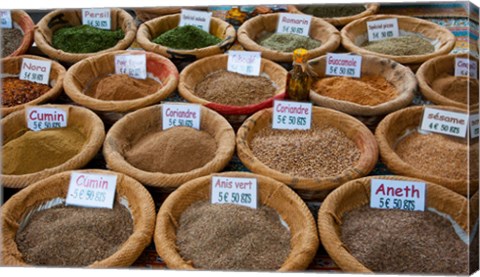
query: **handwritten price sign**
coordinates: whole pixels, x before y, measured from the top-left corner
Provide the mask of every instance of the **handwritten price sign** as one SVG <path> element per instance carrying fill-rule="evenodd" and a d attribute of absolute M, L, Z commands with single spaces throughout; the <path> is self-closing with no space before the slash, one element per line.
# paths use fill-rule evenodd
<path fill-rule="evenodd" d="M 272 129 L 282 129 L 293 130 L 298 129 L 303 130 L 307 130 L 311 128 L 312 104 L 308 103 L 274 100 L 273 115 Z"/>
<path fill-rule="evenodd" d="M 304 36 L 308 37 L 311 23 L 311 16 L 305 15 L 296 14 L 288 13 L 280 13 L 276 31 L 278 33 L 291 34 L 295 34 Z"/>
<path fill-rule="evenodd" d="M 411 211 L 425 211 L 425 183 L 408 181 L 387 180 L 379 179 L 372 179 L 371 182 L 370 208 L 387 209 L 395 209 Z"/>
<path fill-rule="evenodd" d="M 173 127 L 178 126 L 182 126 L 191 127 L 200 130 L 200 119 L 201 113 L 200 106 L 195 104 L 162 104 L 162 122 L 163 130 Z"/>
<path fill-rule="evenodd" d="M 111 14 L 110 9 L 82 9 L 82 21 L 83 25 L 89 25 L 96 28 L 101 29 L 110 30 L 111 28 Z"/>
<path fill-rule="evenodd" d="M 37 60 L 33 59 L 23 58 L 22 61 L 21 69 L 19 77 L 20 80 L 24 80 L 44 84 L 49 84 L 49 79 L 51 68 L 51 61 Z"/>
<path fill-rule="evenodd" d="M 437 109 L 426 107 L 424 110 L 424 112 L 420 128 L 425 131 L 432 132 L 460 137 L 465 138 L 468 124 L 468 115 L 464 113 L 452 112 L 444 110 Z"/>
<path fill-rule="evenodd" d="M 72 172 L 70 180 L 69 189 L 67 194 L 66 203 L 68 205 L 72 205 L 88 207 L 105 208 L 112 208 L 116 189 L 117 175 L 93 174 L 78 172 Z"/>
<path fill-rule="evenodd" d="M 209 32 L 210 23 L 212 14 L 211 12 L 205 12 L 185 9 L 181 9 L 181 13 L 179 26 L 184 26 L 189 25 L 194 26 L 206 32 Z"/>
<path fill-rule="evenodd" d="M 35 106 L 30 106 L 25 109 L 26 113 L 27 125 L 30 130 L 35 131 L 40 131 L 44 129 L 55 128 L 62 128 L 67 127 L 68 117 L 68 110 L 60 108 L 50 108 Z"/>
<path fill-rule="evenodd" d="M 115 74 L 126 74 L 132 78 L 141 79 L 147 79 L 146 58 L 146 54 L 138 54 L 132 55 L 126 54 L 128 55 L 115 55 Z"/>
<path fill-rule="evenodd" d="M 361 74 L 362 57 L 357 55 L 341 54 L 328 53 L 326 59 L 326 70 L 325 74 L 329 76 L 339 76 L 360 78 Z"/>
<path fill-rule="evenodd" d="M 9 29 L 13 27 L 12 21 L 11 14 L 10 10 L 0 10 L 0 28 L 4 28 Z"/>
<path fill-rule="evenodd" d="M 234 51 L 230 50 L 228 53 L 228 57 L 227 70 L 229 71 L 251 76 L 260 76 L 261 58 L 261 52 L 239 51 Z"/>
<path fill-rule="evenodd" d="M 211 204 L 234 204 L 241 205 L 256 209 L 257 207 L 257 180 L 254 178 L 239 178 L 225 177 L 213 176 L 211 184 Z"/>
<path fill-rule="evenodd" d="M 399 37 L 399 32 L 398 21 L 395 17 L 391 19 L 388 19 L 372 21 L 368 21 L 367 23 L 368 41 L 376 41 L 385 39 L 390 38 Z"/>

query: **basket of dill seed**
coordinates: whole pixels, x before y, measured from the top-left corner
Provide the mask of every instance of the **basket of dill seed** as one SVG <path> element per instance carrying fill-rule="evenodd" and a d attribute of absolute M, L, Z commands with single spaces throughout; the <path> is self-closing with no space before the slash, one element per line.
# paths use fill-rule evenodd
<path fill-rule="evenodd" d="M 101 16 L 106 19 L 102 21 L 89 21 L 88 15 L 92 16 L 93 13 L 85 15 L 86 11 L 82 10 L 60 9 L 52 11 L 39 21 L 35 30 L 34 37 L 37 47 L 44 53 L 53 59 L 72 64 L 95 54 L 127 49 L 134 40 L 137 29 L 134 19 L 129 13 L 124 10 L 115 8 L 104 10 Z"/>
<path fill-rule="evenodd" d="M 180 14 L 167 15 L 150 20 L 140 25 L 137 33 L 136 40 L 141 47 L 147 51 L 154 52 L 169 58 L 186 59 L 198 59 L 209 56 L 222 53 L 229 49 L 234 42 L 236 37 L 236 31 L 232 25 L 218 18 L 212 17 L 210 23 L 208 32 L 194 26 L 187 25 L 183 26 L 179 26 L 181 15 Z"/>

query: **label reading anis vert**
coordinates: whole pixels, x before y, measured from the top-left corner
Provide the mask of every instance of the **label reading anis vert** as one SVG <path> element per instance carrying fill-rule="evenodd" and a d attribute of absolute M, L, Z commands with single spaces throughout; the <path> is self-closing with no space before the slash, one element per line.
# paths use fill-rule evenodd
<path fill-rule="evenodd" d="M 388 180 L 380 179 L 372 179 L 371 181 L 370 208 L 387 209 L 395 209 L 411 211 L 425 211 L 425 183 L 409 181 Z"/>
<path fill-rule="evenodd" d="M 257 178 L 241 178 L 227 177 L 213 176 L 211 182 L 211 204 L 235 204 L 249 207 L 255 209 L 257 208 Z"/>
<path fill-rule="evenodd" d="M 312 103 L 306 103 L 290 101 L 285 101 L 275 100 L 273 109 L 272 128 L 275 129 L 282 129 L 293 130 L 297 129 L 304 130 L 309 130 L 311 127 L 312 107 Z"/>
<path fill-rule="evenodd" d="M 78 172 L 71 172 L 69 187 L 66 200 L 66 205 L 71 205 L 98 208 L 112 208 L 116 189 L 117 175 L 97 174 Z"/>
<path fill-rule="evenodd" d="M 12 22 L 11 14 L 10 10 L 0 10 L 0 28 L 3 28 L 8 29 L 13 27 Z"/>
<path fill-rule="evenodd" d="M 28 128 L 33 131 L 39 131 L 43 129 L 54 128 L 62 128 L 67 127 L 68 117 L 68 110 L 61 108 L 52 108 L 36 106 L 27 106 L 25 110 L 26 114 L 27 124 Z"/>
<path fill-rule="evenodd" d="M 469 123 L 468 115 L 464 113 L 454 112 L 444 110 L 425 107 L 421 124 L 420 128 L 425 131 L 432 132 L 464 138 L 466 137 L 467 128 Z"/>
<path fill-rule="evenodd" d="M 82 21 L 83 25 L 89 25 L 96 28 L 101 29 L 110 30 L 111 28 L 111 13 L 110 9 L 89 9 L 85 8 L 87 9 L 82 9 Z"/>

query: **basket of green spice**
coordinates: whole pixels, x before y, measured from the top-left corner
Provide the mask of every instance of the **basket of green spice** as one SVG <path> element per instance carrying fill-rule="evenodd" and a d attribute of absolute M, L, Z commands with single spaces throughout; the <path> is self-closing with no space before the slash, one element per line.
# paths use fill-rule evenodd
<path fill-rule="evenodd" d="M 79 180 L 97 181 L 86 174 L 103 175 L 116 175 L 117 179 L 112 209 L 106 208 L 89 208 L 65 204 L 69 187 L 72 171 L 62 172 L 40 181 L 24 189 L 13 196 L 2 206 L 1 215 L 2 225 L 2 266 L 46 266 L 102 268 L 127 267 L 134 263 L 151 241 L 153 236 L 155 221 L 155 206 L 152 198 L 148 191 L 137 181 L 127 175 L 105 170 L 81 170 L 75 172 L 79 174 Z"/>
<path fill-rule="evenodd" d="M 2 160 L 7 162 L 2 163 L 2 169 L 0 180 L 3 186 L 18 189 L 23 188 L 35 182 L 57 173 L 69 170 L 82 168 L 97 154 L 101 147 L 104 139 L 105 133 L 103 122 L 94 112 L 82 107 L 67 105 L 42 105 L 41 108 L 57 108 L 67 110 L 67 127 L 44 129 L 40 131 L 33 131 L 28 128 L 25 110 L 16 111 L 1 120 L 2 136 Z"/>
<path fill-rule="evenodd" d="M 180 18 L 180 14 L 174 14 L 164 16 L 150 20 L 140 25 L 136 38 L 139 45 L 147 51 L 154 52 L 169 58 L 188 59 L 198 59 L 209 56 L 222 53 L 229 49 L 235 40 L 236 32 L 232 25 L 218 18 L 212 17 L 210 24 L 210 31 L 206 32 L 196 27 L 187 25 L 185 26 L 179 26 Z"/>
<path fill-rule="evenodd" d="M 382 160 L 389 169 L 396 174 L 417 178 L 436 183 L 463 195 L 476 192 L 478 188 L 478 167 L 468 168 L 469 159 L 471 164 L 478 164 L 478 140 L 472 141 L 456 137 L 435 133 L 420 131 L 420 126 L 425 106 L 415 106 L 399 110 L 388 115 L 379 124 L 375 133 L 377 139 Z M 466 113 L 465 109 L 447 106 L 430 106 L 434 108 L 455 112 Z"/>
<path fill-rule="evenodd" d="M 164 104 L 143 108 L 128 114 L 114 124 L 107 133 L 103 149 L 103 153 L 108 167 L 113 170 L 124 173 L 135 178 L 144 184 L 162 191 L 170 192 L 189 180 L 202 176 L 221 171 L 228 163 L 232 157 L 235 147 L 235 134 L 229 123 L 218 113 L 200 105 L 200 128 L 196 129 L 192 127 L 176 126 L 164 130 L 162 126 L 162 115 Z M 176 108 L 166 110 L 165 114 L 179 113 Z"/>
<path fill-rule="evenodd" d="M 11 10 L 12 28 L 2 28 L 2 37 L 1 58 L 17 56 L 25 54 L 33 43 L 33 34 L 35 25 L 33 21 L 29 15 L 25 11 L 21 10 Z"/>
<path fill-rule="evenodd" d="M 466 76 L 455 76 L 455 66 L 456 58 L 470 59 L 478 64 L 478 59 L 466 54 L 459 54 L 455 55 L 445 55 L 434 58 L 426 62 L 420 67 L 416 73 L 419 85 L 420 91 L 425 98 L 433 103 L 438 105 L 453 106 L 465 109 L 469 107 L 472 109 L 478 109 L 479 101 L 479 97 L 478 93 L 479 89 L 478 78 L 474 78 Z"/>
<path fill-rule="evenodd" d="M 290 5 L 287 7 L 289 12 L 294 13 L 306 14 L 321 18 L 334 26 L 341 27 L 357 19 L 371 15 L 376 14 L 379 9 L 380 4 L 372 3 L 366 4 L 340 4 L 342 5 L 334 4 L 330 4 L 318 5 L 314 4 L 306 5 Z"/>
<path fill-rule="evenodd" d="M 343 185 L 331 193 L 321 205 L 318 216 L 318 228 L 322 244 L 335 263 L 345 272 L 396 274 L 402 273 L 415 274 L 467 275 L 469 260 L 468 202 L 466 198 L 437 184 L 426 181 L 400 176 L 373 176 L 353 180 Z M 401 181 L 408 182 L 412 181 L 425 183 L 425 211 L 410 211 L 394 209 L 379 209 L 370 207 L 371 179 Z"/>
<path fill-rule="evenodd" d="M 302 199 L 284 184 L 266 176 L 242 172 L 229 172 L 197 178 L 186 183 L 170 194 L 160 208 L 157 217 L 154 240 L 157 251 L 169 268 L 187 270 L 200 269 L 204 270 L 289 271 L 298 271 L 305 270 L 313 259 L 318 247 L 318 238 L 314 218 Z M 210 204 L 212 176 L 231 178 L 255 178 L 257 182 L 257 209 L 233 204 Z"/>
<path fill-rule="evenodd" d="M 355 20 L 348 24 L 341 30 L 342 44 L 348 51 L 360 54 L 368 54 L 375 55 L 394 60 L 402 64 L 407 65 L 415 72 L 422 63 L 434 57 L 449 53 L 454 47 L 456 39 L 454 35 L 446 28 L 432 22 L 414 17 L 395 15 L 374 15 Z M 399 36 L 376 41 L 368 42 L 367 22 L 386 19 L 397 19 L 399 32 Z"/>
<path fill-rule="evenodd" d="M 110 30 L 96 28 L 89 25 L 82 25 L 82 10 L 64 9 L 54 10 L 42 18 L 37 24 L 34 35 L 35 43 L 40 50 L 51 58 L 67 63 L 72 64 L 91 56 L 101 53 L 127 49 L 134 41 L 137 28 L 134 19 L 129 13 L 124 10 L 116 8 L 110 8 L 110 14 L 111 20 L 110 24 L 111 28 Z"/>
<path fill-rule="evenodd" d="M 240 26 L 237 33 L 238 41 L 244 49 L 251 51 L 258 51 L 262 52 L 262 57 L 277 62 L 292 62 L 293 58 L 293 51 L 298 48 L 303 48 L 308 50 L 307 56 L 311 59 L 336 50 L 340 44 L 341 39 L 339 31 L 333 26 L 322 19 L 314 17 L 311 20 L 310 31 L 308 37 L 295 34 L 283 34 L 275 33 L 280 14 L 274 14 L 258 15 L 248 20 Z"/>
<path fill-rule="evenodd" d="M 273 109 L 264 109 L 254 114 L 245 121 L 237 132 L 237 153 L 239 158 L 248 169 L 255 173 L 271 177 L 288 185 L 296 191 L 302 198 L 307 199 L 321 200 L 332 190 L 350 180 L 367 175 L 374 168 L 378 158 L 378 147 L 374 135 L 363 123 L 351 116 L 331 109 L 316 107 L 312 107 L 311 129 L 307 130 L 290 130 L 272 129 L 272 123 Z"/>
<path fill-rule="evenodd" d="M 59 63 L 42 57 L 30 55 L 23 55 L 19 56 L 5 58 L 1 60 L 2 70 L 1 76 L 2 84 L 2 100 L 1 115 L 5 116 L 15 111 L 23 109 L 27 105 L 35 105 L 44 103 L 55 99 L 60 95 L 63 90 L 63 82 L 66 71 L 64 67 Z M 21 70 L 22 62 L 24 58 L 43 61 L 51 61 L 51 67 L 48 84 L 42 84 L 33 82 L 26 80 L 20 80 L 19 77 Z"/>

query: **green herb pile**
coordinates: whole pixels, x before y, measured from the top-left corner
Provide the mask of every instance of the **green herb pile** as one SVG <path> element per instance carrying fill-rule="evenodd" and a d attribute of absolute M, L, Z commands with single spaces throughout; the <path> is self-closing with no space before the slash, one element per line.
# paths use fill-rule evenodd
<path fill-rule="evenodd" d="M 66 52 L 75 53 L 93 53 L 113 47 L 118 43 L 118 41 L 124 38 L 124 33 L 121 29 L 114 31 L 100 29 L 87 25 L 80 25 L 72 27 L 65 27 L 54 32 L 52 42 L 54 48 L 60 49 Z"/>
<path fill-rule="evenodd" d="M 217 37 L 194 26 L 186 25 L 187 26 L 177 27 L 166 32 L 162 34 L 153 40 L 153 42 L 167 47 L 175 49 L 190 50 L 197 48 L 203 48 L 220 43 L 221 39 Z"/>

